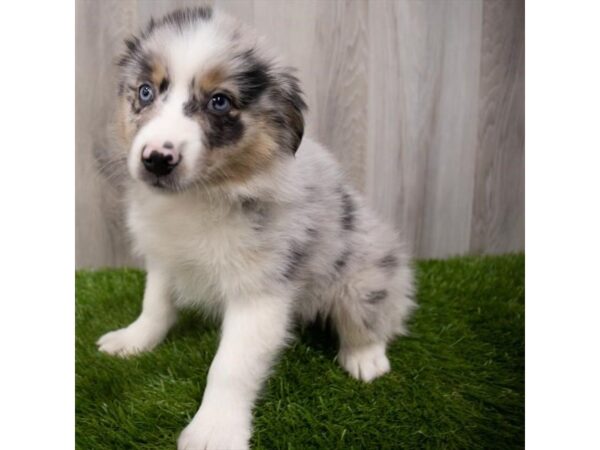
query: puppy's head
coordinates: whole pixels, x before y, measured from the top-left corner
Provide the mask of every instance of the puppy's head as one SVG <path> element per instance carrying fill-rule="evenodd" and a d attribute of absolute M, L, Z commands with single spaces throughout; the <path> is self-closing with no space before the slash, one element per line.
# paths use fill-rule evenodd
<path fill-rule="evenodd" d="M 301 141 L 304 127 L 303 112 L 306 106 L 302 99 L 297 79 L 268 56 L 261 41 L 240 23 L 207 7 L 174 12 L 158 21 L 152 21 L 141 35 L 126 41 L 126 50 L 119 60 L 119 112 L 118 123 L 119 137 L 127 151 L 128 170 L 134 179 L 166 191 L 179 191 L 199 186 L 243 182 L 258 173 L 269 169 L 277 159 L 293 156 Z"/>

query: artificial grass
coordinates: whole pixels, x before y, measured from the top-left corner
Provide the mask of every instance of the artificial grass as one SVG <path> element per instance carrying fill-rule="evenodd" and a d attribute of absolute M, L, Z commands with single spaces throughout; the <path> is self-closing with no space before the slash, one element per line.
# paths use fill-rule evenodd
<path fill-rule="evenodd" d="M 255 409 L 252 448 L 269 449 L 377 449 L 407 448 L 482 449 L 524 447 L 524 255 L 474 258 L 417 262 L 419 308 L 410 323 L 411 335 L 394 341 L 388 350 L 393 371 L 370 384 L 355 381 L 345 374 L 335 361 L 335 340 L 316 327 L 299 333 L 299 337 L 283 354 Z M 101 354 L 93 343 L 104 333 L 126 325 L 135 319 L 140 309 L 145 275 L 136 269 L 78 271 L 76 278 L 76 448 L 83 450 L 106 449 L 174 449 L 177 436 L 197 410 L 204 388 L 207 372 L 218 343 L 218 328 L 191 313 L 186 313 L 166 342 L 150 353 L 125 360 Z"/>

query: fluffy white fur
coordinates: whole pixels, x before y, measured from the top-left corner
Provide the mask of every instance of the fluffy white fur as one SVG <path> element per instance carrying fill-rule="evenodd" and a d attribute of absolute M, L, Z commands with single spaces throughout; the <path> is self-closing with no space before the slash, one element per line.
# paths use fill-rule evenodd
<path fill-rule="evenodd" d="M 384 349 L 391 338 L 405 332 L 404 324 L 412 308 L 412 273 L 405 250 L 396 232 L 378 220 L 363 203 L 362 197 L 343 181 L 339 167 L 327 150 L 305 137 L 295 155 L 276 158 L 268 168 L 241 182 L 207 187 L 199 180 L 173 192 L 159 189 L 140 179 L 140 152 L 149 141 L 172 141 L 181 151 L 183 162 L 177 169 L 181 180 L 190 180 L 196 175 L 202 152 L 208 152 L 202 142 L 203 127 L 182 112 L 192 77 L 232 50 L 225 31 L 232 29 L 247 31 L 231 19 L 218 13 L 177 33 L 167 25 L 154 32 L 145 44 L 168 59 L 171 92 L 153 116 L 138 129 L 128 151 L 127 165 L 133 180 L 128 190 L 128 223 L 137 251 L 145 257 L 148 274 L 141 315 L 128 327 L 105 334 L 98 342 L 99 350 L 124 357 L 155 348 L 163 339 L 176 321 L 178 307 L 201 308 L 223 321 L 219 348 L 210 369 L 201 407 L 179 438 L 178 449 L 247 449 L 250 442 L 253 405 L 275 359 L 288 340 L 290 327 L 294 321 L 310 321 L 320 317 L 330 318 L 340 338 L 339 364 L 354 377 L 368 382 L 391 369 Z M 260 48 L 259 41 L 249 38 L 250 45 Z"/>

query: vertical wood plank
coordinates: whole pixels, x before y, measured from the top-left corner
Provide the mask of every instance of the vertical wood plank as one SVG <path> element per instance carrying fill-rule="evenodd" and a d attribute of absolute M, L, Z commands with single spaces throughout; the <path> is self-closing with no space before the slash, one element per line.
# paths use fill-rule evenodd
<path fill-rule="evenodd" d="M 77 0 L 76 7 L 76 133 L 75 139 L 76 187 L 76 267 L 91 267 L 121 265 L 134 265 L 140 263 L 131 257 L 115 193 L 105 179 L 99 175 L 94 155 L 99 146 L 106 145 L 105 133 L 113 109 L 116 92 L 114 58 L 122 43 L 122 39 L 129 34 L 134 22 L 134 2 L 130 0 L 125 1 L 109 0 L 101 2 L 90 0 Z"/>
<path fill-rule="evenodd" d="M 136 0 L 137 6 L 137 28 L 131 31 L 136 33 L 138 29 L 144 29 L 151 17 L 157 19 L 179 8 L 192 7 L 208 5 L 212 5 L 212 0 Z"/>
<path fill-rule="evenodd" d="M 473 211 L 473 223 L 470 250 L 475 253 L 499 253 L 524 249 L 524 42 L 524 2 L 520 0 L 491 1 L 484 2 L 482 60 L 481 70 L 478 143 Z"/>
<path fill-rule="evenodd" d="M 432 143 L 427 159 L 425 206 L 423 223 L 424 227 L 420 243 L 420 255 L 427 257 L 444 257 L 466 253 L 469 249 L 476 149 L 477 145 L 478 89 L 480 72 L 482 1 L 470 0 L 435 3 L 442 11 L 442 41 L 437 44 L 441 47 L 441 63 L 438 84 L 434 87 L 436 98 L 435 114 L 431 123 Z"/>
<path fill-rule="evenodd" d="M 364 191 L 366 174 L 365 163 L 367 141 L 368 63 L 368 3 L 361 1 L 340 1 L 336 2 L 318 2 L 317 7 L 317 23 L 315 48 L 311 68 L 316 77 L 314 87 L 314 114 L 312 123 L 315 137 L 333 152 L 347 174 L 348 179 L 359 191 Z"/>
<path fill-rule="evenodd" d="M 214 0 L 214 6 L 215 10 L 223 11 L 239 19 L 250 26 L 254 25 L 254 17 L 255 9 L 254 0 Z"/>
<path fill-rule="evenodd" d="M 427 257 L 437 257 L 466 252 L 469 245 L 473 182 L 473 159 L 476 145 L 477 121 L 477 85 L 479 78 L 479 54 L 482 1 L 461 0 L 450 2 L 421 1 L 383 2 L 370 3 L 369 122 L 369 142 L 367 158 L 367 195 L 371 204 L 386 219 L 402 227 L 415 255 Z"/>
<path fill-rule="evenodd" d="M 425 192 L 425 177 L 430 138 L 429 124 L 433 116 L 435 93 L 430 87 L 434 85 L 439 64 L 438 47 L 431 44 L 440 39 L 435 31 L 427 26 L 428 15 L 427 3 L 385 1 L 369 3 L 369 70 L 367 171 L 366 193 L 370 204 L 384 219 L 399 226 L 403 231 L 414 253 L 418 254 L 421 231 L 423 227 Z"/>

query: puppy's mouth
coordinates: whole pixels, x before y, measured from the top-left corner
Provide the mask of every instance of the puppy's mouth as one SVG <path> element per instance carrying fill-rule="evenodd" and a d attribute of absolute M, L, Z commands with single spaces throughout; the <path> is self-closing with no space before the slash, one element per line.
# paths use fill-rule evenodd
<path fill-rule="evenodd" d="M 157 176 L 146 171 L 141 171 L 139 179 L 145 184 L 158 191 L 165 192 L 176 192 L 184 190 L 185 186 L 181 184 L 181 183 L 177 174 L 173 173 L 166 175 Z"/>
<path fill-rule="evenodd" d="M 156 177 L 155 181 L 152 184 L 152 186 L 160 189 L 164 189 L 168 187 L 167 186 L 161 179 L 161 177 Z"/>

